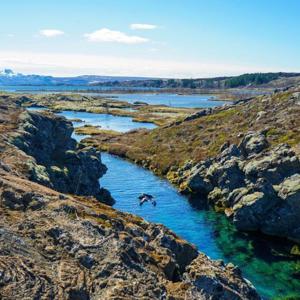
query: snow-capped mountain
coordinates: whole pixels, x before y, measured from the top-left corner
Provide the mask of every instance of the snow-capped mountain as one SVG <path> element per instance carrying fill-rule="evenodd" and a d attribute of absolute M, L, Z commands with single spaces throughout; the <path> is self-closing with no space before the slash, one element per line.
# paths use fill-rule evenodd
<path fill-rule="evenodd" d="M 15 73 L 13 70 L 9 69 L 5 69 L 1 71 L 0 72 L 0 85 L 46 85 L 53 84 L 53 80 L 54 78 L 50 76 L 30 75 L 26 75 L 19 73 Z"/>
<path fill-rule="evenodd" d="M 10 77 L 19 76 L 23 74 L 18 73 L 14 73 L 13 70 L 9 69 L 5 69 L 1 71 L 0 72 L 0 76 Z"/>
<path fill-rule="evenodd" d="M 19 85 L 88 85 L 96 83 L 101 83 L 111 81 L 118 81 L 139 80 L 143 80 L 147 78 L 141 77 L 128 77 L 108 76 L 86 75 L 74 77 L 58 77 L 38 75 L 33 74 L 31 75 L 25 75 L 21 73 L 16 73 L 12 70 L 8 68 L 0 71 L 0 86 L 6 85 L 10 85 L 14 86 Z"/>

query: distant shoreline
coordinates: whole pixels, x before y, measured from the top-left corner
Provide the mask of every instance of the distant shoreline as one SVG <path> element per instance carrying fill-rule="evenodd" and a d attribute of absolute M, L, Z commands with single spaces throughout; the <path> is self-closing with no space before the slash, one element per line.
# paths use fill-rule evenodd
<path fill-rule="evenodd" d="M 252 88 L 244 89 L 246 88 L 224 89 L 195 89 L 185 88 L 187 89 L 179 88 L 166 88 L 146 89 L 134 88 L 126 89 L 122 88 L 106 89 L 88 89 L 88 85 L 86 89 L 77 89 L 71 90 L 67 89 L 63 90 L 57 89 L 45 89 L 49 86 L 39 86 L 42 88 L 38 90 L 32 89 L 33 90 L 23 89 L 19 89 L 11 92 L 20 93 L 72 93 L 103 94 L 107 95 L 112 94 L 172 94 L 192 96 L 203 95 L 212 95 L 214 101 L 231 101 L 243 99 L 248 98 L 259 95 L 266 94 L 271 94 L 273 91 L 273 89 L 264 89 Z M 3 90 L 3 91 L 7 92 L 7 90 Z M 0 86 L 0 91 L 2 90 Z"/>

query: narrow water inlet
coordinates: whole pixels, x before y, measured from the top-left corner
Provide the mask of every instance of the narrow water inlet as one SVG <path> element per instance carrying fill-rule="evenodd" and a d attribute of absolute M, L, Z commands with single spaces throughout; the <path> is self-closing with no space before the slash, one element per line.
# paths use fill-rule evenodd
<path fill-rule="evenodd" d="M 300 295 L 300 261 L 290 260 L 275 254 L 271 245 L 263 238 L 254 238 L 243 233 L 238 232 L 225 216 L 210 210 L 199 210 L 191 206 L 187 198 L 180 194 L 176 190 L 167 180 L 157 177 L 151 172 L 130 162 L 106 153 L 102 153 L 101 158 L 103 163 L 108 167 L 108 171 L 100 180 L 102 186 L 108 189 L 117 201 L 113 208 L 138 215 L 149 221 L 163 224 L 172 230 L 181 237 L 196 245 L 199 250 L 213 259 L 222 259 L 226 262 L 232 262 L 240 267 L 245 277 L 250 280 L 265 299 L 271 299 L 276 296 Z M 142 206 L 139 205 L 138 196 L 144 192 L 153 195 L 158 203 L 155 208 L 150 203 L 146 203 Z"/>
<path fill-rule="evenodd" d="M 279 254 L 265 239 L 238 232 L 225 216 L 210 210 L 199 210 L 191 206 L 187 198 L 179 194 L 175 188 L 166 180 L 156 176 L 151 172 L 127 161 L 103 152 L 101 158 L 108 168 L 107 172 L 100 180 L 101 186 L 107 188 L 116 200 L 116 209 L 138 215 L 152 222 L 162 223 L 181 237 L 196 245 L 200 251 L 214 259 L 222 259 L 226 262 L 232 262 L 240 267 L 245 277 L 250 280 L 265 299 L 271 299 L 276 296 L 291 296 L 300 295 L 300 260 L 292 260 Z M 150 193 L 156 198 L 157 206 L 153 207 L 149 202 L 140 207 L 137 197 L 142 193 Z M 86 113 L 78 112 L 64 112 L 60 114 L 69 119 L 79 118 L 84 119 Z M 124 128 L 114 118 L 109 118 L 111 126 Z M 89 121 L 91 125 L 98 125 L 96 114 Z M 129 117 L 121 120 L 126 121 L 129 127 L 134 123 Z M 72 135 L 78 142 L 86 136 Z M 142 127 L 140 123 L 135 124 Z M 104 125 L 98 120 L 100 125 Z"/>

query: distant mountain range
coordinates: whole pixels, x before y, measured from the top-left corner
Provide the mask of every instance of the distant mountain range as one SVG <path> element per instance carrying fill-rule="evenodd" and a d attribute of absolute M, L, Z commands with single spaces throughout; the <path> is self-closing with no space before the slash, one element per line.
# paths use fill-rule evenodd
<path fill-rule="evenodd" d="M 72 77 L 58 77 L 38 75 L 25 75 L 20 73 L 16 73 L 10 69 L 5 69 L 0 72 L 0 86 L 16 86 L 20 85 L 33 86 L 65 86 L 69 85 L 78 86 L 101 86 L 135 88 L 154 88 L 177 89 L 215 89 L 238 88 L 263 88 L 283 88 L 300 83 L 300 73 L 286 73 L 282 72 L 272 73 L 258 73 L 244 74 L 237 76 L 233 76 L 209 78 L 181 79 L 156 78 L 142 77 L 109 76 L 87 75 Z"/>
<path fill-rule="evenodd" d="M 0 86 L 9 85 L 42 85 L 46 86 L 53 85 L 84 85 L 99 84 L 107 82 L 113 82 L 115 81 L 120 82 L 127 81 L 150 80 L 155 78 L 137 77 L 108 76 L 88 75 L 77 76 L 75 77 L 58 77 L 38 75 L 33 74 L 31 75 L 25 75 L 20 73 L 16 73 L 10 69 L 5 69 L 0 72 Z"/>

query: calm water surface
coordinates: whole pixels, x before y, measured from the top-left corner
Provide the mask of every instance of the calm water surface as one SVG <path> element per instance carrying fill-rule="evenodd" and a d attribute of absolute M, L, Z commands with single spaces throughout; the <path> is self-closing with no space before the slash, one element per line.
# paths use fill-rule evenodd
<path fill-rule="evenodd" d="M 133 122 L 131 117 L 116 116 L 108 114 L 100 114 L 85 112 L 66 111 L 62 111 L 56 114 L 62 116 L 63 116 L 70 120 L 78 119 L 79 121 L 73 122 L 73 127 L 80 127 L 86 125 L 92 125 L 101 127 L 103 129 L 110 130 L 114 130 L 120 132 L 126 132 L 134 129 L 143 128 L 152 129 L 157 127 L 154 123 L 138 122 Z M 41 107 L 31 107 L 27 110 L 34 111 L 38 111 L 45 110 L 45 108 Z"/>
<path fill-rule="evenodd" d="M 173 107 L 178 107 L 199 108 L 205 108 L 218 106 L 231 103 L 227 101 L 216 101 L 214 96 L 212 95 L 199 94 L 195 95 L 184 95 L 159 93 L 139 94 L 135 94 L 106 94 L 105 96 L 109 97 L 113 97 L 113 99 L 117 100 L 126 101 L 133 104 L 133 103 L 138 101 L 143 102 L 154 105 L 165 105 Z"/>
<path fill-rule="evenodd" d="M 79 86 L 0 86 L 0 90 L 12 92 L 19 92 L 42 93 L 65 92 L 74 92 L 83 94 L 94 95 L 99 95 L 109 97 L 113 97 L 114 100 L 126 101 L 132 103 L 139 101 L 155 105 L 166 105 L 174 107 L 201 108 L 205 108 L 218 106 L 231 103 L 227 101 L 215 101 L 215 96 L 211 95 L 200 94 L 190 95 L 184 95 L 161 93 L 136 93 L 132 94 L 120 93 L 121 94 L 113 93 L 105 94 L 95 92 L 101 90 L 105 92 L 110 90 L 111 87 L 83 86 L 77 85 Z M 142 89 L 145 90 L 145 88 L 136 88 L 136 90 Z M 148 88 L 149 91 L 156 90 Z M 126 87 L 122 89 L 126 91 Z"/>
<path fill-rule="evenodd" d="M 57 114 L 61 115 L 69 119 L 79 119 L 83 122 L 73 122 L 73 127 L 78 127 L 86 125 L 90 125 L 99 126 L 103 129 L 119 131 L 120 132 L 126 132 L 134 129 L 143 128 L 152 129 L 157 127 L 154 123 L 138 122 L 133 122 L 131 117 L 116 116 L 108 114 L 100 114 L 84 112 L 63 111 Z"/>

